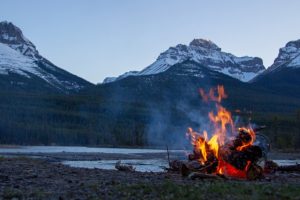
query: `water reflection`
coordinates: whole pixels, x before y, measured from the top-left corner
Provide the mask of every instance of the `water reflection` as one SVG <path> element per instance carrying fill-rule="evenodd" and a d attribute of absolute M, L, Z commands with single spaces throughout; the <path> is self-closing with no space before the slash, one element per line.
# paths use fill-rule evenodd
<path fill-rule="evenodd" d="M 164 168 L 168 166 L 168 162 L 165 160 L 161 159 L 157 159 L 137 160 L 132 159 L 130 160 L 122 160 L 122 163 L 131 165 L 135 167 L 136 171 L 145 172 L 160 172 L 164 171 Z M 69 166 L 73 167 L 88 168 L 108 169 L 110 170 L 115 169 L 115 165 L 118 160 L 102 160 L 100 161 L 63 161 L 62 163 Z"/>

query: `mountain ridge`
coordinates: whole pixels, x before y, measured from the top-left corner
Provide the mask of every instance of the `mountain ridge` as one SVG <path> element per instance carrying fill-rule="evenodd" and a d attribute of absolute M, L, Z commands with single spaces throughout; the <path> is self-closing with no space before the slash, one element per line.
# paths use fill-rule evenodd
<path fill-rule="evenodd" d="M 193 39 L 189 45 L 178 44 L 177 46 L 170 48 L 159 55 L 156 61 L 149 66 L 138 72 L 128 73 L 128 72 L 115 78 L 111 77 L 106 78 L 102 83 L 107 83 L 125 78 L 129 76 L 134 76 L 155 74 L 164 72 L 175 64 L 180 63 L 187 60 L 192 60 L 198 63 L 206 66 L 214 70 L 225 74 L 242 81 L 246 82 L 250 80 L 255 76 L 261 73 L 265 70 L 262 59 L 257 57 L 248 57 L 250 56 L 237 57 L 230 53 L 222 52 L 220 46 L 219 48 L 216 44 L 209 40 L 199 39 Z"/>
<path fill-rule="evenodd" d="M 56 66 L 44 57 L 40 55 L 34 44 L 25 37 L 20 29 L 11 22 L 3 21 L 5 22 L 0 22 L 0 76 L 5 80 L 0 83 L 6 88 L 18 88 L 25 91 L 27 86 L 29 90 L 36 88 L 33 84 L 44 85 L 46 90 L 65 93 L 76 92 L 86 87 L 94 85 L 87 81 Z"/>

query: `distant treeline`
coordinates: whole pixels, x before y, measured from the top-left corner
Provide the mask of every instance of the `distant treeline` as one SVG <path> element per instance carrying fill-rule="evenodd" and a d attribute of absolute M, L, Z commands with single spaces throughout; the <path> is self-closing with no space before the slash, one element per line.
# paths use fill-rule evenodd
<path fill-rule="evenodd" d="M 61 95 L 17 93 L 1 92 L 0 107 L 0 144 L 35 145 L 84 145 L 93 146 L 97 145 L 128 146 L 152 146 L 156 144 L 153 140 L 158 141 L 157 144 L 172 143 L 172 138 L 177 138 L 181 135 L 183 136 L 188 125 L 192 126 L 196 123 L 190 120 L 182 110 L 178 110 L 176 105 L 170 105 L 158 104 L 151 106 L 145 103 L 122 101 L 115 102 L 115 101 L 102 98 L 101 95 L 90 96 L 86 95 Z M 300 110 L 296 110 L 291 113 L 254 112 L 251 114 L 240 114 L 242 118 L 248 119 L 251 116 L 251 121 L 259 125 L 266 125 L 268 128 L 262 132 L 270 138 L 273 147 L 283 149 L 287 148 L 300 149 Z M 153 115 L 148 114 L 158 110 L 161 111 L 156 120 L 153 120 Z M 155 129 L 150 129 L 155 125 Z"/>

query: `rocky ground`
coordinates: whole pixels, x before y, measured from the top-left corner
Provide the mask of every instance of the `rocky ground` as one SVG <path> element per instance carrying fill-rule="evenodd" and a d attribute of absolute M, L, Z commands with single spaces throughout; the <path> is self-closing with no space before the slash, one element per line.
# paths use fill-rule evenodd
<path fill-rule="evenodd" d="M 109 170 L 91 169 L 73 168 L 56 163 L 41 159 L 35 159 L 24 157 L 15 157 L 7 158 L 1 157 L 0 162 L 0 199 L 213 199 L 296 199 L 300 199 L 300 174 L 296 173 L 279 173 L 268 176 L 264 180 L 254 181 L 220 180 L 190 180 L 187 178 L 182 178 L 181 175 L 172 173 L 156 173 L 124 172 Z"/>

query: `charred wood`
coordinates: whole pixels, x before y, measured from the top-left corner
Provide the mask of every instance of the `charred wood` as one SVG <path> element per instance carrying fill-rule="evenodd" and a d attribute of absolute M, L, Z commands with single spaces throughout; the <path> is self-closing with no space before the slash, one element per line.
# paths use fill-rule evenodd
<path fill-rule="evenodd" d="M 223 178 L 219 176 L 214 174 L 210 174 L 198 172 L 193 172 L 189 174 L 188 177 L 189 178 L 193 180 L 198 179 L 213 179 L 222 180 Z"/>
<path fill-rule="evenodd" d="M 252 165 L 251 163 L 247 170 L 247 179 L 249 180 L 253 180 L 262 179 L 264 177 L 263 174 L 263 169 L 258 165 L 254 163 Z"/>
<path fill-rule="evenodd" d="M 277 171 L 288 172 L 300 172 L 300 164 L 296 164 L 296 165 L 283 166 L 279 166 L 277 169 Z"/>

